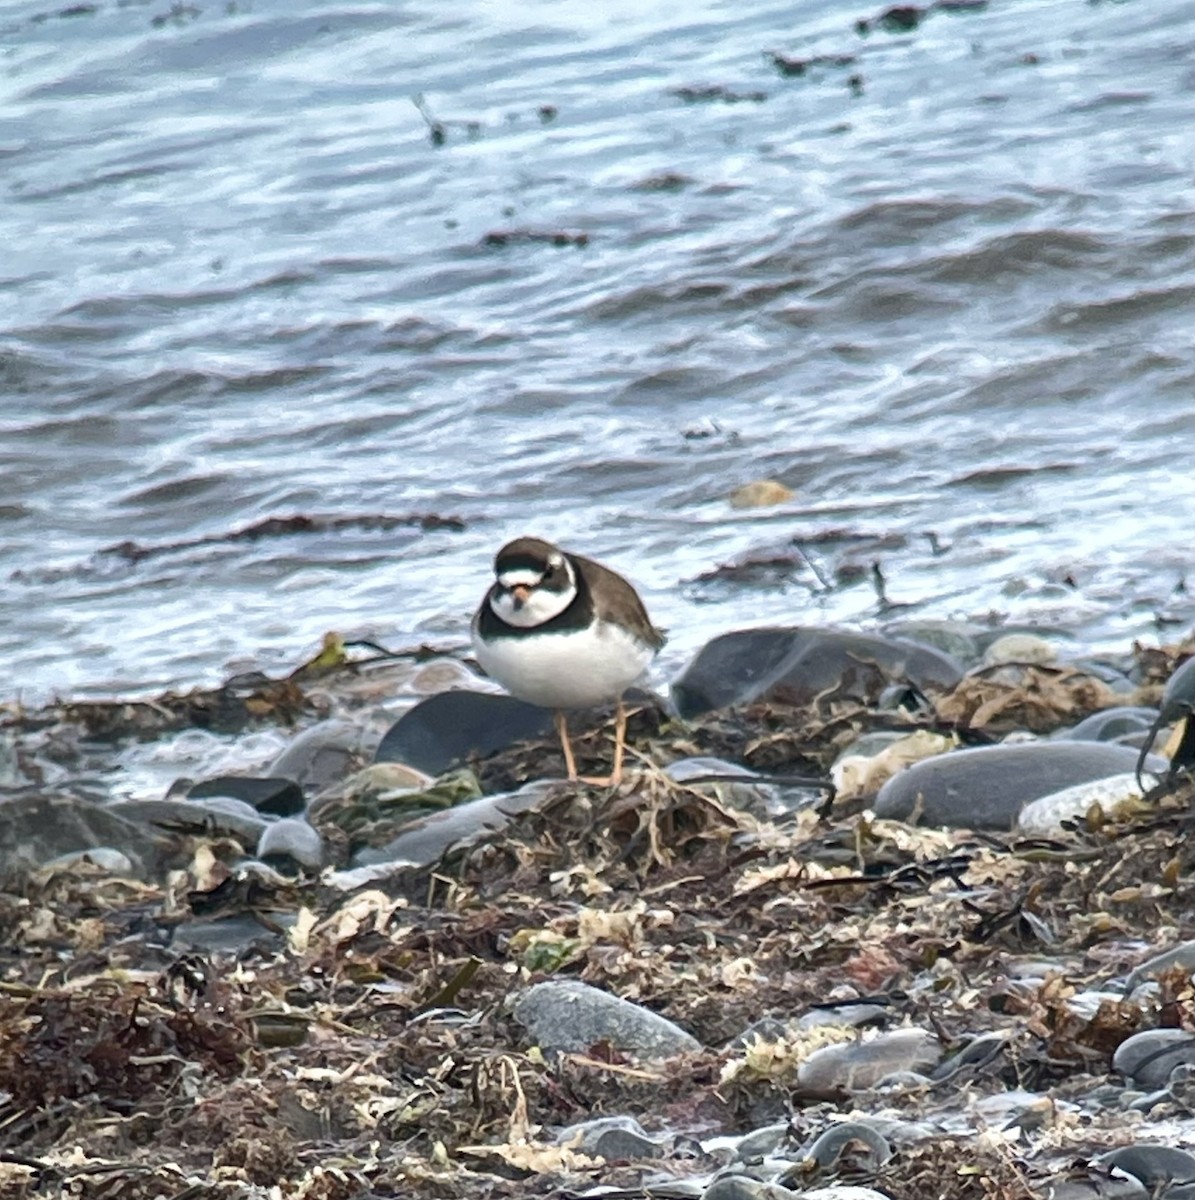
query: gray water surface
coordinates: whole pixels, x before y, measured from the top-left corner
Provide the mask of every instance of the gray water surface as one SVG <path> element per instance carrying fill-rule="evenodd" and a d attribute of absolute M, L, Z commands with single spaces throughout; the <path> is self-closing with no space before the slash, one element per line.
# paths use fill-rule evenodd
<path fill-rule="evenodd" d="M 968 11 L 932 10 L 913 31 L 855 28 L 881 11 L 827 2 L 328 4 L 105 3 L 59 9 L 10 2 L 0 15 L 0 654 L 8 670 L 0 698 L 211 684 L 233 668 L 293 666 L 332 628 L 394 644 L 463 642 L 497 545 L 531 531 L 608 560 L 634 577 L 670 639 L 668 666 L 719 630 L 768 620 L 875 623 L 883 618 L 865 571 L 877 559 L 907 613 L 1060 623 L 1096 646 L 1165 635 L 1154 614 L 1190 623 L 1191 598 L 1176 589 L 1192 564 L 1192 14 L 1187 1 L 998 0 Z M 298 514 L 332 518 L 437 514 L 465 528 L 370 527 L 226 540 L 261 519 Z M 797 497 L 777 509 L 735 512 L 724 499 L 740 483 L 778 477 Z M 743 578 L 714 571 L 744 558 L 773 560 Z M 803 74 L 781 75 L 769 53 L 812 61 Z M 444 137 L 435 145 L 414 94 Z"/>

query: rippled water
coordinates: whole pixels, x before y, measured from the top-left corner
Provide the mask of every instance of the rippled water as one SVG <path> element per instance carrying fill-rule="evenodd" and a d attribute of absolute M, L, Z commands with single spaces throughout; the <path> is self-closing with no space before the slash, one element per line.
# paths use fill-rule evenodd
<path fill-rule="evenodd" d="M 1192 226 L 1191 13 L 1186 1 L 997 0 L 973 11 L 933 11 L 912 31 L 855 27 L 880 11 L 831 3 L 466 3 L 177 5 L 122 0 L 58 9 L 9 3 L 0 14 L 0 653 L 9 670 L 0 698 L 211 683 L 233 667 L 293 665 L 331 628 L 393 643 L 462 642 L 494 549 L 509 535 L 537 531 L 607 559 L 637 578 L 678 659 L 712 632 L 761 620 L 880 621 L 865 569 L 877 559 L 907 613 L 1062 622 L 1096 644 L 1156 633 L 1155 613 L 1190 622 L 1191 599 L 1176 589 L 1191 566 Z M 343 522 L 327 531 L 226 539 L 268 516 L 441 515 L 465 528 Z M 770 475 L 797 491 L 791 504 L 747 514 L 725 503 L 734 486 Z M 731 578 L 713 569 L 748 557 L 772 562 Z M 814 61 L 782 76 L 768 54 Z"/>

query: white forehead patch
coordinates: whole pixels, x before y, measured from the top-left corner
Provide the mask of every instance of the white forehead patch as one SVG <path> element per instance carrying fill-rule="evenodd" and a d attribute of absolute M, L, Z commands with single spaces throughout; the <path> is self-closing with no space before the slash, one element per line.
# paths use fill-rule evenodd
<path fill-rule="evenodd" d="M 554 552 L 549 555 L 548 561 L 549 567 L 553 569 L 559 569 L 564 564 L 564 556 L 559 552 Z"/>
<path fill-rule="evenodd" d="M 534 587 L 541 583 L 543 578 L 542 574 L 531 569 L 521 568 L 500 572 L 497 576 L 498 581 L 503 587 L 508 589 L 518 586 Z"/>

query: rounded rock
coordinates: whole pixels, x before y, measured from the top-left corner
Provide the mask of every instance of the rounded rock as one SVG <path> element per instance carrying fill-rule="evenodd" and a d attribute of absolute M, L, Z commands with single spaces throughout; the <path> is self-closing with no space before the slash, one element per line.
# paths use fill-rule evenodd
<path fill-rule="evenodd" d="M 814 1051 L 798 1066 L 797 1081 L 803 1090 L 817 1094 L 870 1090 L 887 1077 L 902 1072 L 923 1073 L 933 1069 L 941 1061 L 942 1049 L 936 1036 L 924 1029 L 904 1028 L 883 1033 L 874 1038 L 830 1045 Z"/>
<path fill-rule="evenodd" d="M 304 871 L 319 872 L 326 858 L 323 841 L 318 831 L 305 820 L 298 817 L 288 817 L 279 820 L 264 830 L 257 845 L 256 854 L 259 859 L 280 870 L 292 870 L 296 867 Z"/>
<path fill-rule="evenodd" d="M 1105 817 L 1116 818 L 1129 814 L 1134 802 L 1142 799 L 1143 791 L 1134 772 L 1116 775 L 1076 785 L 1038 798 L 1025 805 L 1017 817 L 1016 829 L 1026 836 L 1050 837 L 1064 833 L 1063 822 L 1081 820 L 1096 805 Z M 1144 774 L 1141 779 L 1147 790 L 1158 782 L 1153 775 Z"/>
<path fill-rule="evenodd" d="M 1182 1064 L 1195 1063 L 1195 1034 L 1179 1029 L 1159 1028 L 1140 1032 L 1129 1037 L 1117 1047 L 1112 1060 L 1113 1068 L 1131 1080 L 1136 1087 L 1147 1090 L 1161 1088 L 1166 1085 L 1174 1068 Z"/>
<path fill-rule="evenodd" d="M 956 828 L 1012 830 L 1022 809 L 1033 800 L 1076 785 L 1136 770 L 1138 754 L 1128 747 L 1099 743 L 1047 742 L 1032 742 L 958 750 L 917 762 L 889 780 L 881 789 L 875 804 L 876 816 L 918 824 Z M 1147 764 L 1151 770 L 1165 769 L 1164 761 L 1151 756 Z"/>
<path fill-rule="evenodd" d="M 532 1041 L 547 1053 L 581 1053 L 602 1042 L 645 1059 L 662 1059 L 701 1049 L 700 1043 L 677 1025 L 652 1011 L 581 982 L 569 980 L 550 980 L 535 985 L 518 994 L 512 1005 L 513 1016 L 527 1031 Z"/>

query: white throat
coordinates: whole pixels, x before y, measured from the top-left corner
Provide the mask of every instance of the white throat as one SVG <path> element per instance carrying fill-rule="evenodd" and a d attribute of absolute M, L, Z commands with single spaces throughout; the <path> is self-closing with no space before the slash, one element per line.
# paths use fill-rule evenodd
<path fill-rule="evenodd" d="M 526 587 L 528 591 L 525 599 L 520 606 L 510 590 L 501 592 L 491 599 L 490 604 L 495 614 L 506 623 L 515 627 L 532 628 L 546 623 L 564 611 L 574 600 L 577 590 L 571 564 L 565 564 L 569 580 L 565 591 L 550 590 L 539 586 L 542 577 L 528 571 L 511 571 L 497 576 L 504 588 Z"/>

